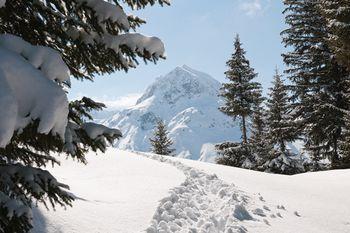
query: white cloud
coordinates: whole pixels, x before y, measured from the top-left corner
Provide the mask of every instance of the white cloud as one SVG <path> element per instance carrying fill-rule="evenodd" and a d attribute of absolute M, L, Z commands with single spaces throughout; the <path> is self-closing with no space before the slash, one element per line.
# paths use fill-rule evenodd
<path fill-rule="evenodd" d="M 269 6 L 271 2 L 271 0 L 241 0 L 240 8 L 246 15 L 251 16 L 255 16 L 264 12 Z"/>

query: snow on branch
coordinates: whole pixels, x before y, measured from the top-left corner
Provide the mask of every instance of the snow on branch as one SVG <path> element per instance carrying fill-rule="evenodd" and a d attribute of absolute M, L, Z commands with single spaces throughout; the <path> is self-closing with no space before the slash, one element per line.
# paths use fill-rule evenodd
<path fill-rule="evenodd" d="M 15 131 L 20 131 L 35 120 L 39 120 L 38 132 L 44 134 L 56 134 L 64 138 L 65 129 L 67 124 L 68 112 L 68 100 L 66 95 L 61 86 L 57 84 L 54 80 L 61 82 L 69 80 L 69 73 L 67 67 L 57 52 L 49 48 L 38 46 L 33 46 L 20 38 L 9 34 L 0 35 L 0 108 L 4 110 L 0 112 L 0 148 L 5 147 L 10 141 Z"/>
<path fill-rule="evenodd" d="M 115 129 L 109 128 L 103 125 L 90 122 L 88 123 L 84 123 L 82 126 L 82 127 L 90 138 L 94 140 L 95 139 L 102 136 L 115 137 L 121 137 L 122 135 L 122 133 L 117 129 Z"/>
<path fill-rule="evenodd" d="M 9 165 L 0 165 L 0 184 L 4 191 L 0 192 L 0 208 L 6 207 L 7 211 L 7 217 L 11 219 L 13 216 L 20 217 L 25 214 L 30 218 L 32 212 L 27 204 L 31 205 L 31 200 L 26 198 L 21 194 L 28 193 L 40 201 L 46 198 L 46 193 L 55 194 L 49 197 L 52 205 L 54 201 L 60 204 L 64 203 L 69 204 L 73 198 L 66 190 L 70 188 L 68 186 L 58 182 L 49 172 L 38 168 L 35 168 L 18 164 L 13 164 Z M 8 196 L 10 195 L 5 194 L 6 190 L 10 190 L 14 193 L 10 196 L 16 196 L 18 197 L 13 199 Z"/>
<path fill-rule="evenodd" d="M 128 33 L 117 35 L 113 35 L 106 33 L 101 36 L 97 33 L 92 32 L 88 33 L 83 30 L 71 27 L 67 32 L 71 38 L 76 39 L 81 39 L 84 43 L 94 45 L 92 44 L 98 43 L 103 44 L 107 48 L 113 49 L 117 53 L 121 53 L 121 47 L 124 46 L 128 47 L 132 52 L 136 52 L 143 56 L 155 57 L 156 59 L 165 57 L 165 47 L 163 42 L 157 37 L 150 37 L 137 33 Z"/>
<path fill-rule="evenodd" d="M 27 59 L 29 63 L 33 65 L 35 68 L 40 69 L 43 74 L 50 80 L 54 80 L 60 82 L 69 82 L 69 78 L 70 74 L 69 69 L 58 52 L 48 47 L 42 46 L 34 46 L 29 43 L 25 41 L 21 38 L 10 34 L 2 34 L 0 37 L 0 46 L 7 49 L 17 53 Z"/>
<path fill-rule="evenodd" d="M 111 20 L 114 23 L 116 23 L 126 30 L 129 30 L 130 26 L 129 22 L 128 17 L 124 11 L 120 6 L 107 2 L 103 0 L 78 0 L 76 1 L 82 4 L 86 3 L 86 5 L 90 7 L 94 10 L 99 21 L 99 23 L 101 23 L 107 20 Z"/>
<path fill-rule="evenodd" d="M 79 125 L 73 122 L 69 122 L 67 126 L 65 137 L 65 142 L 64 151 L 83 161 L 85 160 L 81 155 L 80 151 L 84 148 L 81 146 L 89 147 L 94 151 L 100 150 L 103 152 L 105 151 L 107 146 L 107 142 L 112 144 L 115 139 L 122 137 L 122 133 L 118 129 L 114 129 L 106 127 L 106 126 L 90 122 Z"/>
<path fill-rule="evenodd" d="M 164 57 L 165 51 L 164 44 L 159 38 L 155 37 L 148 37 L 138 33 L 127 33 L 120 35 L 116 36 L 110 35 L 105 35 L 102 40 L 106 47 L 110 48 L 119 53 L 121 46 L 125 45 L 129 48 L 134 52 L 140 53 L 142 55 L 146 55 L 145 52 L 152 56 L 154 56 L 158 59 L 160 57 Z"/>

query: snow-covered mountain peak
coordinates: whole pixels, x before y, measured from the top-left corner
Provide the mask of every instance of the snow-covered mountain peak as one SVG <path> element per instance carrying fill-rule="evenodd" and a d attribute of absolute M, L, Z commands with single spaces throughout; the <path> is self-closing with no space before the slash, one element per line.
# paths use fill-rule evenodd
<path fill-rule="evenodd" d="M 219 82 L 210 76 L 206 74 L 191 68 L 188 66 L 184 65 L 180 67 L 177 67 L 173 70 L 164 76 L 159 77 L 146 91 L 140 98 L 137 102 L 137 105 L 148 99 L 155 96 L 157 100 L 165 101 L 169 104 L 175 104 L 178 100 L 183 99 L 193 98 L 204 95 L 207 96 L 212 96 L 217 95 L 218 90 L 220 86 Z"/>
<path fill-rule="evenodd" d="M 176 68 L 167 74 L 158 78 L 154 83 L 150 85 L 142 96 L 138 99 L 137 104 L 111 117 L 103 122 L 108 126 L 121 129 L 124 137 L 114 145 L 120 148 L 129 150 L 150 151 L 149 139 L 158 120 L 162 119 L 166 124 L 178 156 L 193 159 L 202 159 L 208 161 L 213 161 L 215 156 L 214 144 L 228 140 L 238 140 L 240 137 L 238 125 L 229 117 L 225 115 L 218 110 L 221 100 L 218 96 L 219 89 L 221 85 L 217 80 L 206 74 L 184 65 Z"/>

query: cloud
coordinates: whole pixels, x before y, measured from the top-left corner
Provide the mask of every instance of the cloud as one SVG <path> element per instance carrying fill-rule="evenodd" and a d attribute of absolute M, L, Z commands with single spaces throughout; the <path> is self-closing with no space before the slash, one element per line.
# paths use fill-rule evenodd
<path fill-rule="evenodd" d="M 271 2 L 271 0 L 241 0 L 240 8 L 247 16 L 251 16 L 252 17 L 262 13 L 268 8 Z"/>

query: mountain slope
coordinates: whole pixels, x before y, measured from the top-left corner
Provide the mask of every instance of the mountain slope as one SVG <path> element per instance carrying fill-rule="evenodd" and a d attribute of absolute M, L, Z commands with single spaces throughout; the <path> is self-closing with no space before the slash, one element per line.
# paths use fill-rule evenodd
<path fill-rule="evenodd" d="M 239 140 L 240 137 L 239 128 L 235 122 L 218 110 L 220 99 L 218 96 L 219 89 L 221 85 L 218 81 L 206 74 L 195 70 L 187 66 L 184 66 L 176 68 L 166 75 L 158 78 L 145 92 L 138 100 L 135 106 L 118 113 L 104 122 L 108 126 L 117 128 L 121 130 L 124 136 L 115 146 L 121 149 L 143 151 L 150 151 L 150 145 L 148 139 L 152 134 L 153 129 L 158 119 L 164 120 L 167 125 L 169 131 L 169 135 L 175 142 L 174 147 L 179 157 L 187 158 L 198 160 L 213 161 L 215 154 L 213 151 L 213 144 L 228 140 Z"/>

